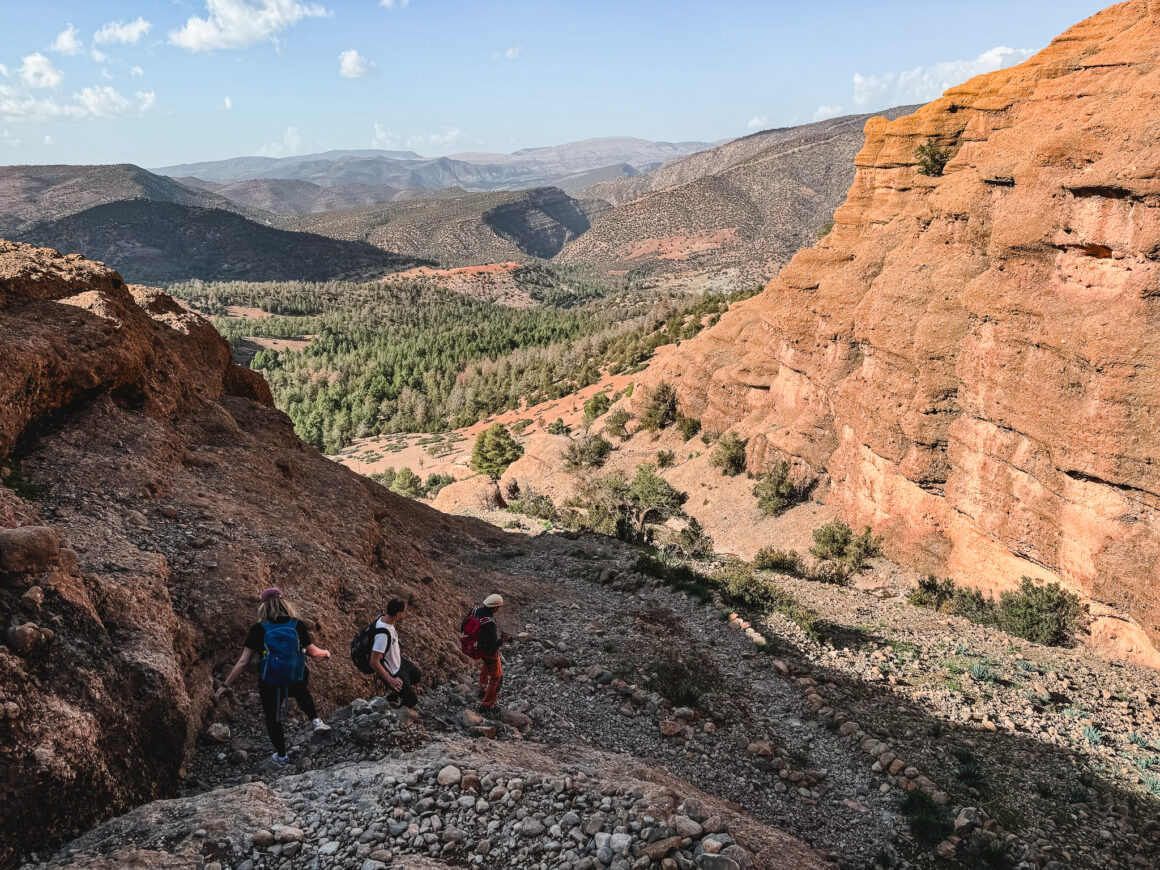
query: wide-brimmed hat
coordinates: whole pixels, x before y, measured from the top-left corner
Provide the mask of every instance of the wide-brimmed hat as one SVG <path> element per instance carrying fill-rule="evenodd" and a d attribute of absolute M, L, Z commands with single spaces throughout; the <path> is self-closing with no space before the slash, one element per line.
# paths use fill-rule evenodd
<path fill-rule="evenodd" d="M 483 602 L 484 606 L 491 608 L 494 608 L 502 606 L 504 602 L 502 596 L 498 594 L 490 594 Z"/>

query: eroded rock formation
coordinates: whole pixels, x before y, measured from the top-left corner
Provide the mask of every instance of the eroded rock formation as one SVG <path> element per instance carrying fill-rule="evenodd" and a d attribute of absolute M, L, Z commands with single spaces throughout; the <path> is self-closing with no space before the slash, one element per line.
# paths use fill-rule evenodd
<path fill-rule="evenodd" d="M 0 240 L 0 460 L 6 485 L 0 488 L 0 804 L 0 867 L 27 849 L 79 832 L 94 821 L 147 799 L 171 794 L 212 699 L 212 672 L 236 659 L 262 587 L 277 584 L 297 603 L 332 660 L 312 665 L 312 685 L 323 709 L 372 690 L 344 652 L 352 633 L 380 612 L 388 595 L 412 598 L 407 652 L 435 676 L 455 667 L 458 619 L 481 572 L 457 570 L 456 551 L 495 540 L 489 527 L 443 516 L 343 469 L 300 442 L 259 376 L 232 364 L 228 346 L 207 322 L 156 290 L 127 286 L 115 271 L 77 257 Z"/>
<path fill-rule="evenodd" d="M 884 534 L 891 555 L 925 570 L 945 572 L 991 591 L 1008 587 L 1024 575 L 1054 578 L 1133 617 L 1153 641 L 1160 641 L 1160 468 L 1158 327 L 1160 312 L 1160 2 L 1131 0 L 1081 22 L 1021 66 L 977 77 L 905 118 L 869 121 L 853 185 L 828 237 L 796 255 L 767 289 L 652 369 L 650 380 L 671 379 L 687 412 L 704 418 L 705 426 L 748 436 L 751 469 L 788 456 L 802 477 L 823 477 L 847 518 Z M 941 178 L 920 174 L 915 149 L 930 140 L 952 155 Z M 1117 631 L 1100 624 L 1097 633 L 1118 635 L 1145 658 L 1152 654 L 1138 628 L 1123 622 Z"/>

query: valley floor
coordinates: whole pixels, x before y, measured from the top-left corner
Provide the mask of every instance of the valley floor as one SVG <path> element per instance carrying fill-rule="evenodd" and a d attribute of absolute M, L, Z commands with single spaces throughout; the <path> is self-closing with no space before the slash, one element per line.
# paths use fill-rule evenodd
<path fill-rule="evenodd" d="M 288 769 L 264 766 L 266 738 L 248 700 L 232 710 L 230 743 L 207 742 L 187 773 L 185 798 L 152 804 L 96 828 L 43 866 L 114 867 L 440 867 L 701 868 L 778 867 L 1003 866 L 998 851 L 1024 867 L 1152 867 L 1160 854 L 1160 798 L 1148 791 L 1160 762 L 1160 675 L 1147 669 L 1106 663 L 1081 650 L 1048 649 L 905 603 L 903 583 L 880 571 L 860 587 L 839 588 L 782 577 L 769 577 L 828 621 L 828 642 L 819 644 L 778 614 L 747 632 L 722 608 L 692 600 L 635 571 L 637 550 L 610 539 L 559 534 L 513 535 L 479 567 L 509 577 L 520 592 L 500 616 L 517 641 L 507 648 L 502 721 L 477 718 L 472 685 L 449 683 L 428 689 L 416 722 L 377 699 L 334 711 L 330 739 L 311 739 L 302 723 Z M 911 792 L 929 795 L 919 812 Z"/>

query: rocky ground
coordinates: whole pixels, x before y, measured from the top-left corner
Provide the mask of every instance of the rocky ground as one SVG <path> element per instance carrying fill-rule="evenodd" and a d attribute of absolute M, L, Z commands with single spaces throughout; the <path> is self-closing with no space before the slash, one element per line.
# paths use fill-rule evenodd
<path fill-rule="evenodd" d="M 1160 676 L 1150 670 L 1107 663 L 1083 651 L 1045 648 L 904 603 L 902 581 L 840 588 L 770 575 L 769 579 L 827 616 L 829 641 L 821 644 L 778 615 L 761 624 L 670 590 L 633 569 L 638 551 L 609 539 L 543 533 L 494 552 L 487 568 L 529 590 L 500 615 L 516 640 L 507 648 L 502 718 L 483 720 L 467 679 L 427 688 L 417 718 L 377 697 L 332 711 L 330 735 L 312 737 L 304 721 L 291 728 L 291 764 L 283 769 L 268 761 L 268 741 L 245 693 L 223 707 L 185 775 L 184 798 L 148 805 L 77 840 L 44 866 L 176 866 L 233 868 L 438 866 L 614 868 L 857 867 L 1152 867 L 1160 850 L 1160 807 L 1153 770 L 1160 762 Z M 911 792 L 927 795 L 935 820 L 916 817 Z"/>

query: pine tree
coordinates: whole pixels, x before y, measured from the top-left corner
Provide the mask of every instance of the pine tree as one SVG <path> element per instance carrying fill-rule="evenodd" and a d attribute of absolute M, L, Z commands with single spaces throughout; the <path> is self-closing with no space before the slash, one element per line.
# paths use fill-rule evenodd
<path fill-rule="evenodd" d="M 502 424 L 496 423 L 478 436 L 473 449 L 471 463 L 472 469 L 479 473 L 486 474 L 494 480 L 498 480 L 506 469 L 523 454 L 523 447 L 518 444 Z"/>

